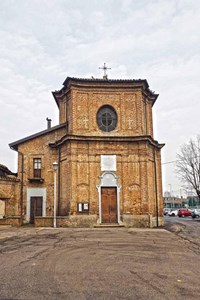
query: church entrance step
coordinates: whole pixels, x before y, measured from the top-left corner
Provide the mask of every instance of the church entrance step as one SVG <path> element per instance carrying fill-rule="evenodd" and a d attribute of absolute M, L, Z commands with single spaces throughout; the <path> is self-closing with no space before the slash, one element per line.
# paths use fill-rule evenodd
<path fill-rule="evenodd" d="M 109 224 L 100 224 L 93 226 L 96 228 L 114 228 L 125 227 L 125 226 L 121 224 L 117 224 L 113 223 L 114 224 L 111 223 L 107 223 Z"/>

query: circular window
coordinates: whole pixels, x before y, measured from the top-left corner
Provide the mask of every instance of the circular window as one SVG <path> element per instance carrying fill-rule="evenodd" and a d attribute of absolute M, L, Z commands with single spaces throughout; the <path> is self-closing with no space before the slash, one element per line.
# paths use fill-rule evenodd
<path fill-rule="evenodd" d="M 115 111 L 111 106 L 105 105 L 106 106 L 102 106 L 97 113 L 97 123 L 100 129 L 105 132 L 109 132 L 115 129 L 117 124 L 117 115 Z"/>

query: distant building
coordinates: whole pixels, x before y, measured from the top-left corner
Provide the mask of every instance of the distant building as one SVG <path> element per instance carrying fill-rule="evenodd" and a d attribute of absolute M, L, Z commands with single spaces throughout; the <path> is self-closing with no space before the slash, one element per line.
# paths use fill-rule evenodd
<path fill-rule="evenodd" d="M 188 205 L 188 200 L 187 198 L 171 197 L 163 197 L 163 202 L 164 208 L 179 208 L 184 207 Z"/>
<path fill-rule="evenodd" d="M 2 221 L 4 225 L 5 221 L 6 221 L 8 225 L 9 223 L 14 224 L 18 224 L 19 203 L 18 203 L 20 187 L 20 181 L 17 177 L 17 174 L 13 173 L 5 166 L 1 164 L 0 165 L 0 225 Z M 5 216 L 9 217 L 5 220 L 3 220 L 7 217 Z M 16 220 L 15 216 L 17 216 Z"/>
<path fill-rule="evenodd" d="M 53 226 L 55 198 L 56 196 L 56 220 L 57 226 L 76 226 L 89 227 L 114 224 L 137 227 L 151 227 L 163 225 L 163 210 L 161 164 L 161 149 L 164 145 L 154 140 L 153 135 L 152 108 L 158 96 L 150 90 L 146 80 L 109 80 L 105 75 L 103 79 L 84 79 L 67 77 L 61 89 L 52 93 L 59 109 L 59 125 L 51 127 L 51 121 L 47 119 L 48 124 L 47 129 L 17 141 L 10 144 L 10 148 L 18 152 L 18 176 L 16 180 L 21 180 L 15 183 L 18 193 L 15 198 L 14 215 L 24 222 L 33 223 L 37 226 Z M 54 197 L 54 173 L 52 163 L 58 161 L 57 182 L 57 193 Z"/>
<path fill-rule="evenodd" d="M 191 195 L 193 196 L 189 196 L 187 197 L 188 205 L 188 206 L 193 207 L 200 207 L 200 198 L 199 200 L 198 196 Z"/>

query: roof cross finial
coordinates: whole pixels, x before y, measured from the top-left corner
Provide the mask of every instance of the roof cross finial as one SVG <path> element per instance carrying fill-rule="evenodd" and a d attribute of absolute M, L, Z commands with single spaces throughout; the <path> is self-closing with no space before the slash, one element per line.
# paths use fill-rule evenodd
<path fill-rule="evenodd" d="M 112 69 L 106 66 L 106 63 L 104 63 L 103 67 L 99 67 L 100 70 L 101 68 L 104 72 L 103 79 L 108 79 L 108 75 L 106 74 L 106 70 L 110 69 Z"/>

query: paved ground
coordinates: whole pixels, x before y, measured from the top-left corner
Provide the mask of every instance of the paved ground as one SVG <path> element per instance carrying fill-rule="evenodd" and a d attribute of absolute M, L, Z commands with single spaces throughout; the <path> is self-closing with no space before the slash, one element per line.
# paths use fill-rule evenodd
<path fill-rule="evenodd" d="M 194 248 L 196 246 L 197 249 L 200 249 L 200 220 L 199 218 L 193 219 L 190 217 L 181 217 L 183 218 L 176 217 L 172 217 L 166 216 L 165 219 L 165 229 L 166 229 L 172 232 L 178 236 L 192 243 Z"/>
<path fill-rule="evenodd" d="M 199 258 L 200 250 L 198 245 L 189 240 L 163 229 L 128 229 L 124 228 L 88 229 L 49 229 L 21 228 L 17 229 L 9 228 L 0 228 L 0 299 L 11 299 L 81 299 L 104 299 L 108 300 L 117 299 L 150 299 L 155 300 L 172 299 L 199 299 L 200 291 L 199 281 L 200 277 L 200 262 Z M 5 238 L 6 233 L 10 238 Z"/>

